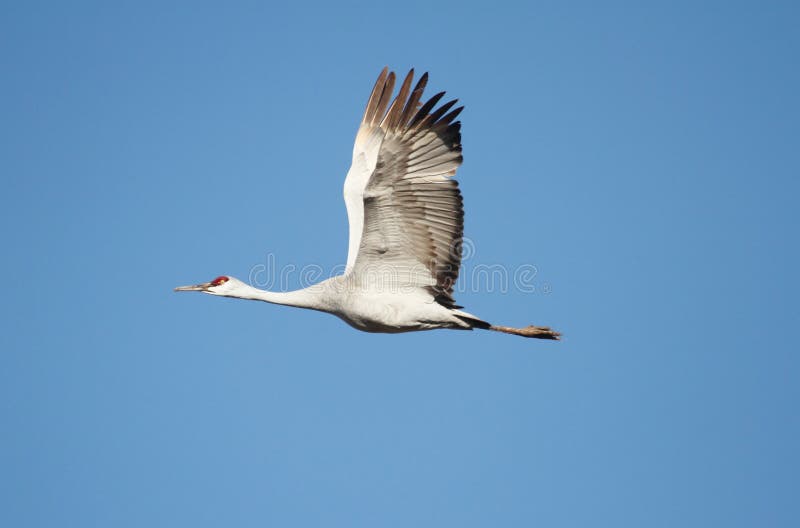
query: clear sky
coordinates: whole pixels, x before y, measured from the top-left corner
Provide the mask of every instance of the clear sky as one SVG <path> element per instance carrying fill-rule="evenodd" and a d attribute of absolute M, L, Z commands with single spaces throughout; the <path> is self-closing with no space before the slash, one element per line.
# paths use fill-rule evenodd
<path fill-rule="evenodd" d="M 474 3 L 462 1 L 345 4 L 78 2 L 6 2 L 0 17 L 0 163 L 4 188 L 0 376 L 0 525 L 11 527 L 445 527 L 800 526 L 800 396 L 798 199 L 800 195 L 799 12 L 795 2 Z M 465 198 L 468 252 L 457 298 L 468 310 L 497 324 L 549 324 L 565 333 L 557 344 L 484 332 L 441 331 L 401 335 L 360 334 L 331 315 L 173 291 L 173 287 L 228 274 L 241 278 L 274 277 L 274 288 L 292 288 L 346 261 L 347 221 L 341 192 L 357 125 L 375 78 L 383 66 L 430 72 L 429 93 L 444 90 L 462 101 L 464 164 L 458 175 Z M 507 277 L 486 278 L 487 267 Z"/>

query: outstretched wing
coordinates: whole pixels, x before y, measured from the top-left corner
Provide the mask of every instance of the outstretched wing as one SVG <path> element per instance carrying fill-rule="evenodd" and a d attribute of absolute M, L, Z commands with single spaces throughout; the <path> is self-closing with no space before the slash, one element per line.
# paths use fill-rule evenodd
<path fill-rule="evenodd" d="M 416 286 L 429 289 L 437 301 L 447 306 L 454 306 L 452 290 L 460 268 L 464 216 L 461 194 L 453 177 L 461 163 L 460 122 L 454 120 L 464 107 L 453 108 L 456 99 L 434 109 L 445 92 L 436 94 L 420 107 L 420 102 L 427 80 L 426 72 L 412 91 L 413 69 L 406 77 L 396 98 L 390 103 L 396 76 L 384 67 L 372 91 L 355 142 L 352 165 L 345 182 L 344 193 L 350 226 L 349 250 L 346 273 L 390 275 L 392 286 Z"/>

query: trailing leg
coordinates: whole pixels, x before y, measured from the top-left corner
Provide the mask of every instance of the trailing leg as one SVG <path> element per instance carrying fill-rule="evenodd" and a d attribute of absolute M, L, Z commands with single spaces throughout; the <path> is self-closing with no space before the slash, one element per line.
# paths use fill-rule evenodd
<path fill-rule="evenodd" d="M 517 328 L 495 325 L 490 325 L 487 329 L 494 331 L 516 335 L 528 338 L 533 338 L 555 340 L 560 340 L 561 334 L 558 332 L 549 328 L 550 327 L 529 326 L 522 328 Z"/>

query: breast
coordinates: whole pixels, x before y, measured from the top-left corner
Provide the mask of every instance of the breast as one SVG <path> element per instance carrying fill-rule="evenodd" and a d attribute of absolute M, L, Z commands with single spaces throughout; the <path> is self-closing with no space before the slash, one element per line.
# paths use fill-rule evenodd
<path fill-rule="evenodd" d="M 408 327 L 408 321 L 402 321 L 395 303 L 378 295 L 364 294 L 349 295 L 343 310 L 335 314 L 356 329 L 368 332 L 394 333 L 414 330 Z"/>

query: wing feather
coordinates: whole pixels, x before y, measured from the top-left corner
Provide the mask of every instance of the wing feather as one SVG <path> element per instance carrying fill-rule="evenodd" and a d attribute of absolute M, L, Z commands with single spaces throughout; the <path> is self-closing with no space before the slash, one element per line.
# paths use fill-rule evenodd
<path fill-rule="evenodd" d="M 463 233 L 463 202 L 457 183 L 452 177 L 461 163 L 460 122 L 455 120 L 464 107 L 454 108 L 457 99 L 436 107 L 446 93 L 437 93 L 420 106 L 429 75 L 423 74 L 412 91 L 413 69 L 405 78 L 396 97 L 391 101 L 396 76 L 385 67 L 380 74 L 368 101 L 354 147 L 353 162 L 345 183 L 345 200 L 350 221 L 350 243 L 346 273 L 364 277 L 375 267 L 391 266 L 394 286 L 413 286 L 427 289 L 438 302 L 450 307 L 456 306 L 451 293 L 458 275 L 461 257 L 460 250 Z"/>

